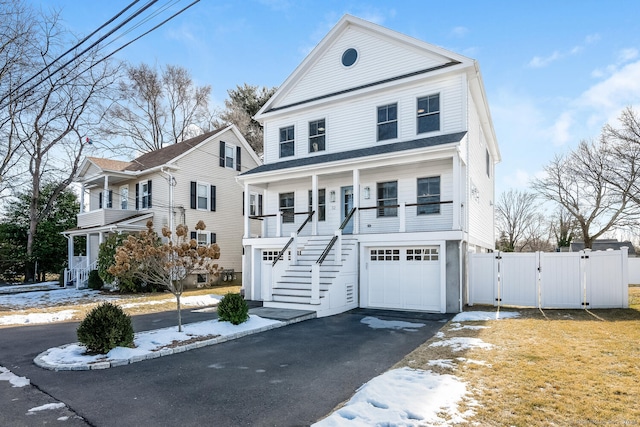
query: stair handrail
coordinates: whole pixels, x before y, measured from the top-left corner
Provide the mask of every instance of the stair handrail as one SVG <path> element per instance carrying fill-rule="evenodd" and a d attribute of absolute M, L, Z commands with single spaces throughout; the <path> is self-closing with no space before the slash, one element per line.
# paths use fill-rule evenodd
<path fill-rule="evenodd" d="M 333 247 L 338 238 L 335 234 L 326 247 L 321 255 L 318 259 L 316 263 L 321 265 L 324 261 Z M 340 225 L 339 231 L 345 230 L 344 229 L 354 214 L 357 209 L 356 207 L 353 207 Z"/>
<path fill-rule="evenodd" d="M 291 237 L 284 247 L 278 254 L 274 260 L 272 264 L 272 267 L 274 267 L 284 254 L 294 240 L 294 237 Z M 297 235 L 303 230 L 306 225 L 311 219 L 315 213 L 315 211 L 311 211 L 305 220 L 295 233 Z"/>

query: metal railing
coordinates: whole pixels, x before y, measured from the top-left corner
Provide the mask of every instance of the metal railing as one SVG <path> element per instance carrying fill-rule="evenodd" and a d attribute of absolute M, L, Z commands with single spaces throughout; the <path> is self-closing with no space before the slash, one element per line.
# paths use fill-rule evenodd
<path fill-rule="evenodd" d="M 336 233 L 325 248 L 321 255 L 318 259 L 316 263 L 321 265 L 324 261 L 333 247 L 335 243 L 338 239 L 338 235 Z M 342 232 L 351 219 L 358 208 L 353 207 L 341 224 L 338 230 Z"/>
<path fill-rule="evenodd" d="M 278 254 L 273 261 L 272 266 L 275 266 L 282 257 L 289 247 L 293 242 L 295 237 L 291 237 L 282 250 Z M 309 222 L 312 218 L 316 211 L 312 211 L 310 212 L 305 212 L 308 216 L 305 220 L 297 230 L 295 234 L 297 236 L 304 228 Z M 294 213 L 294 215 L 296 214 L 298 213 Z"/>

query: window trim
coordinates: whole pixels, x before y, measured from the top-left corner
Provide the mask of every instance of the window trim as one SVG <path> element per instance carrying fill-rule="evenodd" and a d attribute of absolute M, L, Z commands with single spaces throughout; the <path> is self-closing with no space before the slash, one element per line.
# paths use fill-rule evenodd
<path fill-rule="evenodd" d="M 388 181 L 380 182 L 376 183 L 376 215 L 378 218 L 387 217 L 398 217 L 398 207 L 385 207 L 384 202 L 387 201 L 391 201 L 395 200 L 395 203 L 390 203 L 391 206 L 398 205 L 398 181 L 397 180 L 393 181 Z M 391 198 L 390 197 L 384 198 L 380 197 L 381 186 L 387 184 L 395 184 L 395 197 Z"/>
<path fill-rule="evenodd" d="M 280 127 L 278 132 L 279 140 L 279 158 L 291 157 L 295 156 L 295 125 Z M 291 144 L 292 150 L 292 154 L 283 155 L 283 144 Z M 287 137 L 289 136 L 288 133 L 289 129 L 291 129 L 291 139 L 283 140 L 282 135 L 283 130 L 287 133 Z"/>
<path fill-rule="evenodd" d="M 152 208 L 152 180 L 145 180 L 139 181 L 136 185 L 136 210 L 148 209 Z M 147 188 L 146 195 L 143 189 L 146 185 Z"/>
<path fill-rule="evenodd" d="M 308 122 L 308 131 L 309 135 L 308 139 L 309 145 L 308 147 L 309 153 L 317 153 L 326 151 L 326 118 L 321 118 L 323 119 L 313 120 Z M 313 150 L 313 145 L 315 141 L 320 139 L 322 140 L 322 148 L 318 148 L 317 150 Z M 317 133 L 313 135 L 311 133 L 312 124 L 316 124 Z M 319 130 L 320 126 L 320 122 L 322 122 L 322 129 L 321 134 Z M 320 147 L 319 143 L 317 147 Z"/>
<path fill-rule="evenodd" d="M 421 203 L 421 198 L 428 198 L 437 196 L 434 194 L 420 195 L 419 191 L 420 185 L 420 180 L 425 180 L 438 179 L 438 189 L 439 191 L 437 195 L 438 201 L 442 201 L 442 178 L 438 175 L 439 176 L 420 177 L 416 179 L 416 202 Z M 433 205 L 416 206 L 416 215 L 432 215 L 441 213 L 441 204 Z"/>
<path fill-rule="evenodd" d="M 287 192 L 285 193 L 278 193 L 278 202 L 279 212 L 282 212 L 282 223 L 295 223 L 295 192 Z M 292 205 L 290 206 L 282 206 L 283 196 L 288 197 L 286 196 L 291 195 Z"/>
<path fill-rule="evenodd" d="M 196 210 L 205 211 L 209 211 L 211 204 L 210 195 L 211 197 L 211 185 L 208 183 L 200 181 L 196 181 Z M 200 201 L 203 197 L 198 193 L 203 186 L 205 195 L 204 197 L 206 206 L 201 208 Z"/>
<path fill-rule="evenodd" d="M 316 216 L 319 223 L 321 220 L 322 222 L 326 221 L 326 190 L 326 188 L 318 189 L 318 211 Z M 309 205 L 308 211 L 311 212 L 313 208 L 312 205 L 312 190 L 308 190 L 309 198 L 309 202 L 308 207 Z M 324 202 L 325 203 L 321 203 L 320 192 L 323 192 Z"/>
<path fill-rule="evenodd" d="M 426 133 L 435 132 L 439 132 L 441 129 L 441 114 L 442 110 L 441 103 L 441 95 L 439 92 L 416 98 L 416 134 L 418 135 Z M 438 114 L 438 124 L 437 129 L 433 129 L 420 132 L 420 119 L 426 117 Z M 427 107 L 429 104 L 429 99 L 436 96 L 438 97 L 438 110 L 433 112 L 429 111 L 420 113 L 418 108 L 420 100 L 427 99 Z"/>
<path fill-rule="evenodd" d="M 398 102 L 388 103 L 389 104 L 380 105 L 376 107 L 376 141 L 386 141 L 396 139 L 398 138 L 399 122 L 399 107 Z M 381 125 L 387 125 L 395 122 L 395 136 L 386 138 L 380 138 L 380 131 Z M 393 121 L 388 119 L 388 107 L 395 106 L 396 110 L 396 117 Z M 387 120 L 383 122 L 379 121 L 379 116 L 381 108 L 387 108 Z"/>

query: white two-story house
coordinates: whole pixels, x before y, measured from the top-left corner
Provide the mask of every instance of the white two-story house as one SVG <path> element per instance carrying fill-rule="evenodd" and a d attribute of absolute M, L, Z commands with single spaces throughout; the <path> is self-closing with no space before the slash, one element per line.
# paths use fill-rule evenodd
<path fill-rule="evenodd" d="M 186 225 L 190 231 L 190 237 L 203 244 L 216 243 L 220 246 L 221 254 L 218 265 L 237 274 L 242 272 L 243 202 L 243 188 L 235 179 L 241 172 L 253 169 L 262 162 L 237 129 L 232 125 L 144 154 L 129 162 L 103 158 L 87 157 L 82 163 L 75 181 L 80 185 L 81 211 L 77 217 L 77 227 L 64 233 L 68 239 L 68 265 L 66 281 L 80 287 L 85 284 L 88 271 L 96 269 L 99 246 L 109 233 L 145 231 L 147 221 L 152 220 L 156 231 L 160 236 L 163 225 L 174 229 L 179 224 Z M 78 256 L 74 255 L 74 238 L 86 237 L 86 255 Z M 193 280 L 203 284 L 209 283 L 215 279 L 200 274 Z M 195 226 L 200 219 L 207 225 L 205 231 L 196 231 Z"/>
<path fill-rule="evenodd" d="M 246 299 L 263 300 L 265 306 L 315 310 L 320 317 L 359 307 L 446 312 L 460 312 L 466 300 L 466 254 L 470 251 L 485 251 L 494 249 L 494 169 L 500 154 L 477 61 L 354 17 L 345 15 L 293 72 L 255 117 L 264 125 L 264 164 L 238 176 L 244 186 L 245 203 L 243 287 Z M 250 230 L 256 220 L 262 225 L 258 235 Z"/>

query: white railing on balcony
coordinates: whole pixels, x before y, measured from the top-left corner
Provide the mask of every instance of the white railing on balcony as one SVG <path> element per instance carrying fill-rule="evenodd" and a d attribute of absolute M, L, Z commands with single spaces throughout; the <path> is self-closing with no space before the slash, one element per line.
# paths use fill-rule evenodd
<path fill-rule="evenodd" d="M 77 289 L 83 288 L 87 286 L 88 280 L 89 272 L 97 269 L 97 261 L 95 261 L 87 266 L 82 264 L 70 269 L 65 269 L 64 286 L 73 286 Z"/>
<path fill-rule="evenodd" d="M 79 213 L 77 216 L 77 226 L 81 228 L 100 226 L 113 223 L 134 215 L 138 212 L 134 210 L 129 210 L 106 208 L 108 209 L 100 209 Z"/>

